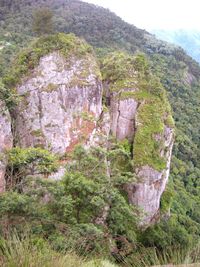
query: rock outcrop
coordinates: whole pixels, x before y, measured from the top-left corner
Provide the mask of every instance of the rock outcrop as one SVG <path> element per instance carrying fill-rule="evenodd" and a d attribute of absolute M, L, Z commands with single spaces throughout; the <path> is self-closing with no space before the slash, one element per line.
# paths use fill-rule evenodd
<path fill-rule="evenodd" d="M 170 108 L 163 89 L 158 79 L 151 74 L 144 56 L 131 57 L 122 53 L 114 53 L 102 62 L 102 77 L 105 84 L 104 96 L 100 70 L 94 55 L 84 42 L 80 42 L 75 36 L 57 35 L 53 42 L 60 42 L 57 51 L 49 44 L 51 48 L 39 57 L 37 64 L 18 82 L 17 89 L 18 93 L 21 97 L 21 101 L 16 111 L 16 131 L 18 144 L 22 147 L 41 146 L 61 156 L 71 152 L 79 142 L 87 147 L 100 145 L 104 146 L 110 135 L 119 142 L 127 138 L 132 148 L 133 173 L 137 175 L 137 182 L 133 181 L 125 185 L 130 204 L 137 205 L 143 212 L 142 225 L 147 225 L 154 222 L 159 214 L 160 199 L 168 180 L 172 149 L 174 137 L 173 122 L 171 117 Z M 63 168 L 54 177 L 58 179 L 59 174 L 64 172 Z M 38 51 L 37 43 L 33 50 Z M 25 57 L 32 57 L 34 52 Z M 70 46 L 67 39 L 70 38 Z M 104 105 L 101 103 L 104 98 Z M 47 46 L 49 41 L 47 38 Z"/>
<path fill-rule="evenodd" d="M 110 87 L 110 94 L 105 94 L 109 97 L 111 120 L 111 133 L 119 140 L 128 139 L 133 147 L 133 156 L 134 172 L 137 177 L 137 182 L 130 183 L 125 185 L 125 190 L 127 191 L 129 202 L 134 205 L 138 206 L 141 210 L 141 226 L 145 226 L 155 222 L 159 217 L 160 199 L 166 187 L 169 175 L 171 156 L 174 139 L 174 127 L 169 105 L 165 95 L 164 90 L 159 82 L 154 76 L 150 74 L 146 62 L 142 55 L 135 58 L 135 63 L 128 55 L 115 53 L 107 58 L 103 67 L 103 77 L 105 77 L 106 87 Z M 107 85 L 107 80 L 111 82 Z M 113 68 L 113 72 L 109 71 Z"/>
<path fill-rule="evenodd" d="M 5 106 L 5 105 L 0 99 L 0 193 L 4 192 L 5 190 L 5 174 L 7 162 L 6 154 L 5 153 L 8 149 L 12 148 L 13 143 L 13 139 L 11 129 L 11 121 L 9 113 Z"/>
<path fill-rule="evenodd" d="M 115 96 L 111 101 L 111 105 L 110 109 L 111 115 L 111 130 L 113 135 L 119 140 L 123 140 L 126 138 L 132 142 L 133 142 L 133 161 L 136 163 L 135 168 L 135 173 L 138 178 L 137 183 L 131 183 L 126 185 L 125 187 L 128 194 L 128 198 L 130 203 L 140 207 L 143 212 L 141 221 L 141 225 L 148 225 L 157 221 L 159 217 L 160 200 L 163 192 L 165 190 L 169 175 L 171 156 L 174 139 L 174 133 L 173 129 L 164 124 L 164 118 L 160 113 L 160 119 L 163 120 L 162 124 L 163 130 L 162 132 L 151 137 L 153 138 L 155 143 L 158 147 L 160 159 L 164 161 L 163 167 L 160 169 L 146 159 L 138 165 L 136 158 L 142 157 L 142 153 L 148 153 L 148 148 L 145 148 L 146 151 L 142 151 L 142 146 L 139 147 L 139 151 L 135 151 L 134 146 L 134 140 L 137 138 L 139 130 L 143 122 L 138 119 L 140 112 L 139 107 L 141 104 L 141 100 L 130 98 L 122 100 Z M 129 92 L 135 92 L 134 88 L 129 88 Z M 121 89 L 120 94 L 123 92 L 128 92 L 125 90 Z M 147 141 L 146 146 L 148 146 L 148 139 L 143 141 L 143 142 Z M 149 157 L 153 157 L 154 155 L 150 153 Z M 136 153 L 141 153 L 141 155 L 137 155 Z M 150 132 L 149 134 L 154 134 Z"/>
<path fill-rule="evenodd" d="M 102 110 L 102 85 L 100 81 L 100 75 L 95 58 L 92 54 L 85 53 L 85 55 L 75 54 L 71 51 L 70 56 L 64 57 L 60 52 L 52 52 L 46 55 L 41 58 L 38 65 L 33 71 L 29 77 L 24 79 L 17 88 L 18 94 L 22 96 L 22 100 L 17 109 L 16 128 L 18 139 L 18 143 L 21 147 L 36 146 L 40 146 L 50 150 L 55 153 L 62 155 L 73 150 L 74 146 L 79 143 L 83 143 L 90 139 L 92 134 L 95 129 Z"/>
<path fill-rule="evenodd" d="M 136 173 L 138 177 L 138 182 L 136 183 L 130 184 L 126 186 L 130 203 L 135 204 L 143 210 L 143 214 L 141 222 L 142 226 L 148 225 L 156 222 L 159 217 L 160 207 L 160 200 L 163 193 L 166 187 L 168 180 L 170 168 L 171 157 L 174 139 L 174 134 L 173 129 L 166 126 L 163 137 L 161 136 L 164 146 L 162 148 L 161 153 L 166 160 L 166 165 L 164 169 L 159 171 L 155 169 L 148 165 L 143 166 L 139 168 L 137 168 Z"/>

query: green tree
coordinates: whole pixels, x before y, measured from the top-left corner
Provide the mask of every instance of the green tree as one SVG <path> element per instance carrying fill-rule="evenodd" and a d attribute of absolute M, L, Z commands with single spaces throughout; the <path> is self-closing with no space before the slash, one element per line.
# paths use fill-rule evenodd
<path fill-rule="evenodd" d="M 127 148 L 127 142 L 122 142 L 124 143 L 114 145 L 109 150 L 98 148 L 92 148 L 89 150 L 84 150 L 82 146 L 77 146 L 73 154 L 73 162 L 67 166 L 67 171 L 64 179 L 64 183 L 66 195 L 71 197 L 73 202 L 74 217 L 79 224 L 92 222 L 96 225 L 100 225 L 107 228 L 107 229 L 112 237 L 123 236 L 132 241 L 135 239 L 135 223 L 136 221 L 135 208 L 128 203 L 126 199 L 126 192 L 124 192 L 122 188 L 127 182 L 134 181 L 134 177 L 130 170 L 131 165 L 129 152 L 131 148 Z"/>
<path fill-rule="evenodd" d="M 19 97 L 15 91 L 13 90 L 7 90 L 5 86 L 2 81 L 2 79 L 0 79 L 0 99 L 4 101 L 5 101 L 5 103 L 8 109 L 11 111 L 16 105 L 18 103 Z"/>
<path fill-rule="evenodd" d="M 44 8 L 37 9 L 33 14 L 33 20 L 32 29 L 35 34 L 39 36 L 46 34 L 51 34 L 53 31 L 53 12 L 48 8 L 42 7 Z"/>
<path fill-rule="evenodd" d="M 33 147 L 26 148 L 22 148 L 16 147 L 8 151 L 8 164 L 7 171 L 6 176 L 7 174 L 7 185 L 11 186 L 12 187 L 18 185 L 26 176 L 31 175 L 47 175 L 57 170 L 57 160 L 55 156 L 53 155 L 48 151 L 44 149 L 38 148 L 31 148 Z"/>

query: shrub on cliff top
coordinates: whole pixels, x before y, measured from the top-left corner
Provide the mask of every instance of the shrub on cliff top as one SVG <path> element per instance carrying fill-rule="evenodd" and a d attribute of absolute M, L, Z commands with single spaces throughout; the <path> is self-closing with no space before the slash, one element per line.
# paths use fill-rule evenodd
<path fill-rule="evenodd" d="M 133 149 L 133 160 L 135 168 L 147 165 L 159 171 L 163 170 L 166 166 L 165 158 L 160 156 L 160 151 L 163 145 L 161 141 L 156 140 L 155 135 L 163 136 L 165 124 L 173 128 L 174 126 L 173 120 L 171 116 L 171 111 L 165 91 L 159 79 L 151 73 L 148 61 L 144 54 L 138 54 L 134 56 L 129 55 L 123 52 L 115 52 L 108 54 L 103 60 L 102 58 L 101 66 L 103 81 L 109 84 L 111 93 L 114 95 L 116 101 L 118 101 L 132 98 L 140 104 L 137 109 L 136 124 L 137 129 L 135 133 Z"/>
<path fill-rule="evenodd" d="M 24 49 L 18 56 L 13 63 L 12 67 L 3 78 L 3 81 L 7 88 L 13 88 L 18 83 L 19 83 L 21 78 L 25 75 L 31 70 L 35 68 L 39 63 L 40 58 L 45 55 L 49 53 L 54 51 L 58 51 L 66 57 L 70 57 L 72 55 L 78 55 L 79 59 L 88 53 L 92 53 L 92 48 L 83 40 L 77 37 L 73 34 L 69 34 L 57 33 L 59 34 L 44 36 L 38 39 L 36 39 L 28 49 Z"/>

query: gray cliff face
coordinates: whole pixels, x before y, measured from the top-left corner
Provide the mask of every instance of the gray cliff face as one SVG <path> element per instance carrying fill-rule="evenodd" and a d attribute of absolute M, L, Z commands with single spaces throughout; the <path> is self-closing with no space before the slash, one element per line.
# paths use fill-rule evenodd
<path fill-rule="evenodd" d="M 141 220 L 141 225 L 148 225 L 152 223 L 156 222 L 159 217 L 160 200 L 163 193 L 166 187 L 168 180 L 170 168 L 171 157 L 174 139 L 174 132 L 172 128 L 164 126 L 163 134 L 159 134 L 153 137 L 158 143 L 163 144 L 160 152 L 160 156 L 166 160 L 166 164 L 165 168 L 161 172 L 147 165 L 142 166 L 136 169 L 136 174 L 138 178 L 138 183 L 131 183 L 126 185 L 125 188 L 128 194 L 128 198 L 130 203 L 137 206 L 141 209 L 143 214 Z M 137 124 L 139 123 L 137 118 L 138 114 L 138 109 L 141 103 L 133 98 L 121 99 L 120 98 L 121 93 L 126 92 L 126 89 L 121 89 L 120 92 L 111 94 L 110 99 L 110 118 L 111 132 L 114 137 L 118 140 L 122 140 L 126 138 L 134 144 L 134 138 L 137 131 Z M 127 92 L 134 92 L 138 91 L 137 88 L 129 88 Z"/>
<path fill-rule="evenodd" d="M 159 217 L 160 200 L 163 193 L 166 187 L 168 181 L 170 169 L 171 158 L 174 139 L 174 132 L 170 127 L 165 126 L 164 134 L 158 137 L 163 141 L 163 147 L 160 153 L 166 160 L 166 167 L 162 171 L 158 171 L 147 165 L 141 167 L 136 170 L 136 173 L 139 181 L 135 184 L 130 184 L 126 185 L 126 189 L 128 194 L 129 202 L 136 205 L 142 209 L 143 213 L 141 222 L 141 226 L 145 226 L 156 222 Z"/>
<path fill-rule="evenodd" d="M 138 106 L 138 102 L 131 98 L 130 99 L 120 100 L 114 98 L 114 96 L 111 100 L 111 108 L 110 106 L 111 114 L 111 129 L 113 134 L 118 140 L 122 140 L 126 138 L 128 138 L 131 142 L 133 139 L 135 128 L 135 118 Z"/>
<path fill-rule="evenodd" d="M 5 174 L 7 162 L 5 151 L 11 148 L 12 148 L 13 143 L 13 139 L 11 129 L 11 121 L 9 113 L 6 108 L 3 102 L 0 99 L 0 193 L 4 192 L 5 190 Z"/>
<path fill-rule="evenodd" d="M 75 145 L 81 143 L 87 148 L 93 146 L 100 146 L 107 147 L 110 134 L 120 141 L 126 138 L 134 145 L 134 139 L 137 132 L 137 119 L 140 102 L 132 97 L 122 97 L 121 93 L 134 93 L 140 89 L 136 88 L 120 89 L 120 91 L 109 93 L 109 88 L 106 87 L 109 103 L 106 109 L 102 105 L 102 100 L 103 86 L 99 75 L 100 71 L 95 59 L 91 54 L 80 58 L 72 55 L 67 59 L 57 52 L 53 52 L 41 58 L 39 64 L 27 78 L 23 79 L 17 90 L 22 99 L 16 111 L 16 126 L 17 142 L 20 147 L 40 146 L 50 150 L 62 156 L 73 151 Z M 136 169 L 136 174 L 139 182 L 127 184 L 125 188 L 127 192 L 130 204 L 137 205 L 143 212 L 142 225 L 147 225 L 156 221 L 159 214 L 160 199 L 165 188 L 168 180 L 174 136 L 173 130 L 165 125 L 163 134 L 159 134 L 153 137 L 163 146 L 160 149 L 160 156 L 166 160 L 166 166 L 162 171 L 158 171 L 147 164 Z M 59 179 L 64 173 L 65 169 L 62 165 L 58 172 L 49 177 L 53 179 Z M 105 212 L 98 218 L 99 222 L 104 222 L 107 213 L 105 208 Z"/>
<path fill-rule="evenodd" d="M 54 52 L 40 59 L 39 65 L 28 79 L 22 82 L 22 85 L 17 87 L 18 92 L 23 98 L 17 112 L 16 129 L 19 145 L 23 147 L 34 146 L 41 146 L 61 155 L 63 155 L 67 152 L 71 151 L 76 144 L 89 139 L 95 128 L 102 110 L 102 86 L 95 72 L 96 67 L 96 62 L 94 58 L 85 57 L 80 60 L 72 57 L 68 62 L 58 52 Z"/>

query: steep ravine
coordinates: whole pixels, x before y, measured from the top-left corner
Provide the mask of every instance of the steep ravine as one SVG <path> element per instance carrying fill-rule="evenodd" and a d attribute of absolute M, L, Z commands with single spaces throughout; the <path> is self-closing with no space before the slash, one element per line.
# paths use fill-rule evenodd
<path fill-rule="evenodd" d="M 122 53 L 111 54 L 102 62 L 100 70 L 95 56 L 91 49 L 84 41 L 80 40 L 73 35 L 58 34 L 43 41 L 48 49 L 37 55 L 37 51 L 41 49 L 40 40 L 24 54 L 24 65 L 29 64 L 34 57 L 38 58 L 37 62 L 18 79 L 19 73 L 12 69 L 16 82 L 17 93 L 21 96 L 21 100 L 15 110 L 16 118 L 16 141 L 17 145 L 24 148 L 29 147 L 42 147 L 62 156 L 71 153 L 77 144 L 82 144 L 86 147 L 97 146 L 104 146 L 111 136 L 118 142 L 128 139 L 131 147 L 133 147 L 133 171 L 138 177 L 137 183 L 131 182 L 125 186 L 130 204 L 136 205 L 142 210 L 141 223 L 147 225 L 155 221 L 159 213 L 160 199 L 168 180 L 174 134 L 170 110 L 164 91 L 157 79 L 146 70 L 145 59 L 141 56 L 131 57 Z M 109 102 L 105 107 L 102 103 L 105 93 L 102 86 L 106 84 L 106 92 Z M 1 179 L 3 185 L 6 161 L 2 161 L 3 165 Z M 10 135 L 9 125 L 3 128 L 3 134 Z M 1 141 L 6 148 L 10 148 L 13 142 Z M 54 42 L 60 46 L 60 51 L 54 51 Z M 141 65 L 138 69 L 138 60 Z"/>

